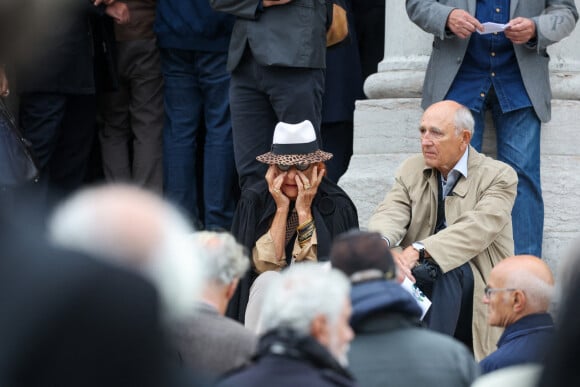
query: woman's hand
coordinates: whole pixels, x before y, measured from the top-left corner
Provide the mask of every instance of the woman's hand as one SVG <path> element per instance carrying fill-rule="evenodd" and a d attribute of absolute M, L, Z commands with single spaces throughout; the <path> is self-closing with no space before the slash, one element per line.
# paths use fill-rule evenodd
<path fill-rule="evenodd" d="M 303 222 L 302 218 L 309 219 L 311 212 L 311 206 L 320 184 L 325 174 L 325 169 L 323 168 L 319 169 L 320 164 L 315 164 L 312 168 L 310 178 L 304 173 L 298 170 L 295 179 L 298 189 L 298 195 L 296 201 L 296 209 L 298 213 L 300 221 Z"/>
<path fill-rule="evenodd" d="M 287 172 L 280 173 L 276 165 L 270 165 L 266 174 L 266 180 L 268 184 L 268 188 L 270 193 L 274 200 L 278 209 L 284 209 L 288 210 L 290 203 L 290 199 L 283 193 L 281 189 L 284 179 L 287 174 Z"/>

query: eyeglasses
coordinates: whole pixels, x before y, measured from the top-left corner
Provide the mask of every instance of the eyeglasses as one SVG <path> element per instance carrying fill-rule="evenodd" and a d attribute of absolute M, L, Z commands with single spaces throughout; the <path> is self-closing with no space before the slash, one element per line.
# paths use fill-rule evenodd
<path fill-rule="evenodd" d="M 485 297 L 489 299 L 491 295 L 492 294 L 497 292 L 506 291 L 515 291 L 519 289 L 511 288 L 492 288 L 488 286 L 487 285 L 484 289 L 484 293 Z"/>
<path fill-rule="evenodd" d="M 309 168 L 311 164 L 305 163 L 301 163 L 299 164 L 290 165 L 284 164 L 276 164 L 277 168 L 282 171 L 287 171 L 293 166 L 299 171 L 305 171 Z"/>

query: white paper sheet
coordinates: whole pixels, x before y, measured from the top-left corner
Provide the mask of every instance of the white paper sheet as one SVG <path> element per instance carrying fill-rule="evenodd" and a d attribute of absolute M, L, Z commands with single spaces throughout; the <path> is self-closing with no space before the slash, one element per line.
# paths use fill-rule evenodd
<path fill-rule="evenodd" d="M 401 284 L 401 286 L 413 296 L 417 302 L 421 309 L 423 313 L 422 312 L 421 321 L 429 309 L 432 303 L 423 293 L 420 289 L 415 286 L 407 276 Z"/>
<path fill-rule="evenodd" d="M 509 24 L 502 24 L 490 22 L 485 22 L 487 23 L 482 23 L 483 28 L 484 26 L 484 31 L 482 32 L 478 30 L 476 31 L 480 34 L 487 34 L 496 32 L 500 32 L 504 31 Z"/>

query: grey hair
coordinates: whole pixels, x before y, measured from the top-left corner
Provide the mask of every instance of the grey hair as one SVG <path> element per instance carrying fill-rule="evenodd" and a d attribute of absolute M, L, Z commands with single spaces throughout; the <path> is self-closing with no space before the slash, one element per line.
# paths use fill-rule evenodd
<path fill-rule="evenodd" d="M 462 105 L 456 110 L 454 120 L 455 129 L 457 135 L 460 135 L 463 130 L 468 130 L 473 136 L 474 126 L 475 125 L 473 116 L 470 110 L 466 107 Z"/>
<path fill-rule="evenodd" d="M 160 295 L 165 317 L 173 319 L 190 313 L 199 298 L 204 276 L 204 268 L 200 259 L 191 259 L 192 254 L 199 254 L 197 250 L 192 250 L 189 244 L 189 237 L 193 231 L 185 217 L 172 205 L 155 194 L 134 186 L 123 184 L 109 184 L 81 190 L 60 204 L 50 218 L 48 228 L 49 238 L 53 244 L 75 251 L 87 253 L 116 265 L 131 269 L 149 279 L 155 286 Z"/>
<path fill-rule="evenodd" d="M 229 285 L 236 279 L 241 278 L 247 271 L 250 264 L 250 260 L 243 246 L 237 243 L 234 237 L 230 234 L 226 232 L 219 232 L 201 231 L 193 234 L 191 240 L 202 252 L 201 257 L 204 262 L 206 272 L 207 280 L 214 281 L 221 285 Z"/>
<path fill-rule="evenodd" d="M 267 331 L 279 328 L 288 328 L 301 335 L 310 335 L 311 324 L 317 316 L 323 315 L 329 323 L 337 322 L 345 302 L 349 297 L 350 283 L 343 273 L 324 264 L 318 263 L 301 263 L 293 265 L 282 273 L 269 287 L 264 301 L 261 319 L 262 331 Z"/>
<path fill-rule="evenodd" d="M 506 288 L 511 288 L 523 290 L 526 296 L 526 302 L 529 309 L 537 313 L 543 313 L 548 311 L 551 302 L 554 295 L 554 286 L 548 283 L 542 279 L 526 270 L 519 269 L 510 272 L 506 275 L 505 284 Z M 509 294 L 505 293 L 504 297 L 509 297 Z"/>

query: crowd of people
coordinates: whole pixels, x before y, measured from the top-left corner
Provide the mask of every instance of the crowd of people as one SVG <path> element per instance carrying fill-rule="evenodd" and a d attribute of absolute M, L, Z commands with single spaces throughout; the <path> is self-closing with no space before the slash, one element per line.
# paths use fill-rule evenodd
<path fill-rule="evenodd" d="M 317 0 L 57 0 L 48 13 L 36 0 L 3 2 L 0 12 L 0 96 L 9 99 L 39 169 L 39 178 L 17 186 L 0 186 L 0 306 L 0 386 L 83 385 L 118 386 L 296 386 L 480 386 L 518 383 L 528 386 L 547 386 L 579 376 L 570 364 L 580 343 L 573 324 L 577 269 L 574 250 L 561 260 L 562 273 L 554 273 L 542 259 L 543 205 L 540 182 L 540 126 L 551 118 L 547 47 L 572 33 L 579 15 L 573 0 L 488 1 L 406 0 L 408 18 L 433 36 L 433 51 L 426 71 L 417 136 L 422 152 L 403 161 L 393 174 L 394 182 L 362 231 L 355 204 L 337 183 L 347 169 L 352 152 L 354 101 L 362 97 L 362 82 L 382 59 L 385 1 Z M 480 153 L 486 110 L 491 110 L 497 133 L 497 160 Z M 346 39 L 330 42 L 328 32 L 343 20 L 349 30 Z M 503 32 L 485 33 L 485 22 L 503 23 Z M 6 36 L 41 20 L 30 34 Z"/>

